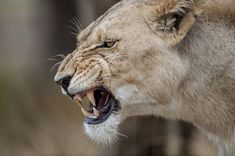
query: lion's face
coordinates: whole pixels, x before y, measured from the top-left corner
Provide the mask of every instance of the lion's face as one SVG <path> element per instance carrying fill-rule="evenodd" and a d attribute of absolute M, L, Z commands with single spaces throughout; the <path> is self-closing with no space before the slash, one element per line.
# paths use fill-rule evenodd
<path fill-rule="evenodd" d="M 176 92 L 180 82 L 186 71 L 186 69 L 174 48 L 173 48 L 178 36 L 173 37 L 176 40 L 170 40 L 170 37 L 175 30 L 169 26 L 175 26 L 173 21 L 168 25 L 167 30 L 157 30 L 163 23 L 156 24 L 153 30 L 153 18 L 152 12 L 156 6 L 159 7 L 165 2 L 150 3 L 129 1 L 123 1 L 113 7 L 98 19 L 81 32 L 78 37 L 78 45 L 76 49 L 64 59 L 58 70 L 54 80 L 62 86 L 62 92 L 78 102 L 82 103 L 86 98 L 90 100 L 90 105 L 88 109 L 83 108 L 83 103 L 81 105 L 82 111 L 86 117 L 84 122 L 85 128 L 85 132 L 93 139 L 98 142 L 106 144 L 113 142 L 118 137 L 118 126 L 122 120 L 130 116 L 150 114 L 157 114 L 162 115 L 169 112 L 171 108 L 172 98 Z M 158 22 L 162 22 L 161 16 L 153 16 L 159 19 L 154 19 Z"/>

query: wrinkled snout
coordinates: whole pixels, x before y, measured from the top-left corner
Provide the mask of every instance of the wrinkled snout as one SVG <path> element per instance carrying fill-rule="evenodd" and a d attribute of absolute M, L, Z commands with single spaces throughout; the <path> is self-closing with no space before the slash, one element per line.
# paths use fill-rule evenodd
<path fill-rule="evenodd" d="M 108 74 L 109 71 L 105 62 L 101 57 L 97 55 L 93 55 L 88 57 L 82 57 L 78 55 L 75 54 L 77 53 L 72 53 L 67 56 L 63 61 L 59 67 L 57 74 L 56 74 L 54 79 L 57 84 L 61 86 L 63 92 L 67 95 L 74 95 L 78 93 L 83 92 L 92 88 L 99 86 L 103 83 L 102 76 L 104 73 Z"/>

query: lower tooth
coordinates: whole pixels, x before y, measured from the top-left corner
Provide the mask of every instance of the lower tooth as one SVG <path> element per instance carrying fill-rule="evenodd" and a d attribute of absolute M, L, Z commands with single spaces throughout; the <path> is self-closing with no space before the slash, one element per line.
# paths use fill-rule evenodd
<path fill-rule="evenodd" d="M 80 107 L 82 107 L 82 104 L 79 102 L 77 102 Z"/>
<path fill-rule="evenodd" d="M 88 116 L 90 117 L 88 118 L 97 119 L 97 116 L 91 115 L 92 116 Z"/>
<path fill-rule="evenodd" d="M 82 107 L 81 106 L 81 110 L 85 117 L 87 117 L 91 114 L 87 111 Z"/>
<path fill-rule="evenodd" d="M 99 112 L 94 106 L 93 108 L 93 112 L 96 117 L 98 117 L 100 113 Z"/>

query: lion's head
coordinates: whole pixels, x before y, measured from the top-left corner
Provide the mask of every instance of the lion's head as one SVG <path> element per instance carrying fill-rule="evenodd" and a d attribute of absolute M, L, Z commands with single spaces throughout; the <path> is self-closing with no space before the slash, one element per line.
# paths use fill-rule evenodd
<path fill-rule="evenodd" d="M 172 97 L 177 93 L 177 89 L 187 70 L 187 62 L 181 58 L 175 47 L 185 36 L 194 22 L 196 17 L 201 13 L 202 8 L 199 1 L 187 0 L 151 0 L 147 1 L 141 0 L 125 0 L 116 4 L 103 15 L 91 24 L 78 35 L 78 41 L 77 48 L 65 58 L 60 66 L 54 80 L 61 86 L 63 93 L 80 103 L 87 97 L 90 101 L 90 106 L 88 110 L 82 107 L 82 110 L 86 117 L 84 122 L 85 128 L 85 132 L 93 139 L 98 142 L 107 144 L 112 142 L 118 137 L 118 126 L 122 120 L 130 116 L 152 114 L 171 117 L 177 117 L 177 110 L 173 104 Z"/>

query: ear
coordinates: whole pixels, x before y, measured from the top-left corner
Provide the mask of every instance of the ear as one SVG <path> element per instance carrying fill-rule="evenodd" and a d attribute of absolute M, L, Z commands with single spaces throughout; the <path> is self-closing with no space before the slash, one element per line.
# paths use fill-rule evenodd
<path fill-rule="evenodd" d="M 161 37 L 167 42 L 168 42 L 170 46 L 176 46 L 186 35 L 194 23 L 197 17 L 200 16 L 204 9 L 204 1 L 206 0 L 163 0 L 160 2 L 158 1 L 148 6 L 147 7 L 147 12 L 146 9 L 144 13 L 145 15 L 146 21 L 150 27 L 155 33 Z"/>

